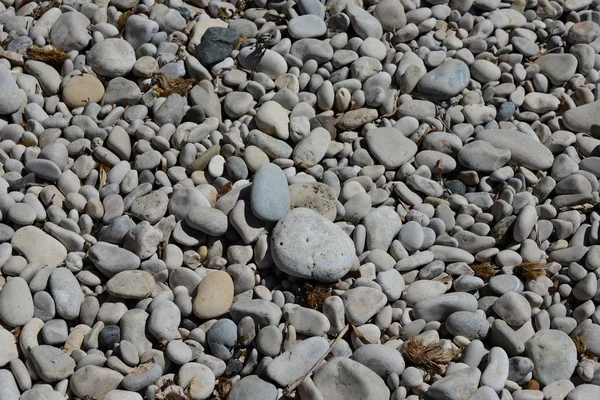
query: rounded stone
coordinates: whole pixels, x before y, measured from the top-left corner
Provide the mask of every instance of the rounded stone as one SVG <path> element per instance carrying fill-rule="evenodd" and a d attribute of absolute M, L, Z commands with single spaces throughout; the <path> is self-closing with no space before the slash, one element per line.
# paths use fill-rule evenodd
<path fill-rule="evenodd" d="M 295 208 L 279 221 L 273 231 L 271 240 L 272 246 L 272 257 L 279 269 L 293 276 L 327 282 L 331 282 L 341 278 L 349 271 L 354 261 L 355 256 L 354 243 L 346 233 L 339 227 L 313 210 L 302 208 Z"/>
<path fill-rule="evenodd" d="M 70 108 L 84 107 L 88 104 L 93 103 L 98 103 L 103 98 L 105 90 L 101 80 L 90 74 L 86 74 L 72 77 L 63 88 L 62 93 L 62 99 Z"/>
<path fill-rule="evenodd" d="M 209 274 L 201 280 L 197 288 L 197 293 L 193 303 L 193 312 L 198 318 L 205 319 L 209 319 L 218 317 L 228 312 L 233 302 L 234 290 L 234 285 L 232 279 L 227 272 L 221 271 L 216 271 Z"/>
<path fill-rule="evenodd" d="M 90 65 L 95 72 L 105 77 L 121 77 L 127 75 L 132 69 L 136 61 L 135 52 L 131 45 L 125 40 L 117 38 L 111 38 L 100 41 L 90 49 L 85 61 Z"/>
<path fill-rule="evenodd" d="M 259 218 L 266 221 L 275 222 L 279 220 L 285 216 L 290 206 L 290 192 L 288 188 L 287 178 L 281 168 L 274 164 L 270 163 L 261 166 L 255 173 L 251 190 L 251 198 L 250 203 L 253 213 Z"/>

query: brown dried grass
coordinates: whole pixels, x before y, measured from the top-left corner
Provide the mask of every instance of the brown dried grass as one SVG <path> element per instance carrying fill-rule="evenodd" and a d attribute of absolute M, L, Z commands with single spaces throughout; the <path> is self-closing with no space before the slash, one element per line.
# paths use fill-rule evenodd
<path fill-rule="evenodd" d="M 489 263 L 483 263 L 471 265 L 470 268 L 474 271 L 474 275 L 477 277 L 481 278 L 484 282 L 488 282 L 496 273 L 496 271 L 492 265 L 488 262 Z"/>
<path fill-rule="evenodd" d="M 579 360 L 591 360 L 595 362 L 599 361 L 598 360 L 598 357 L 594 355 L 589 353 L 587 350 L 587 346 L 582 336 L 575 336 L 570 338 L 572 339 L 572 340 L 575 345 Z"/>
<path fill-rule="evenodd" d="M 158 73 L 153 75 L 153 79 L 157 86 L 156 89 L 157 93 L 162 97 L 167 97 L 172 94 L 176 93 L 182 96 L 186 97 L 194 85 L 198 83 L 197 79 L 189 78 L 168 78 L 162 74 Z"/>
<path fill-rule="evenodd" d="M 213 396 L 208 399 L 210 400 L 225 400 L 227 397 L 232 387 L 231 381 L 230 383 L 226 378 L 220 377 L 222 378 L 218 378 L 218 381 L 213 392 Z"/>
<path fill-rule="evenodd" d="M 305 286 L 306 293 L 305 294 L 305 302 L 308 307 L 316 310 L 321 309 L 325 300 L 332 295 L 332 287 L 314 286 L 307 283 Z"/>
<path fill-rule="evenodd" d="M 439 343 L 427 343 L 421 338 L 416 336 L 409 339 L 404 345 L 401 352 L 410 365 L 424 369 L 430 374 L 440 374 L 445 370 L 450 361 L 452 361 L 457 354 L 452 350 L 447 349 Z"/>
<path fill-rule="evenodd" d="M 546 268 L 545 264 L 537 262 L 525 262 L 513 268 L 514 273 L 525 279 L 535 279 L 542 276 L 546 275 Z"/>
<path fill-rule="evenodd" d="M 36 46 L 30 46 L 27 50 L 26 54 L 29 59 L 43 62 L 47 64 L 53 65 L 55 67 L 61 67 L 62 65 L 69 57 L 67 53 L 63 51 L 59 50 L 55 48 L 44 48 Z"/>

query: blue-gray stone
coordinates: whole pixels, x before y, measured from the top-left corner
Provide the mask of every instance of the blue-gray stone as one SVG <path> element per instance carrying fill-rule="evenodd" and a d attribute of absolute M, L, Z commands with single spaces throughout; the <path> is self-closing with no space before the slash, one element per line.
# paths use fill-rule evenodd
<path fill-rule="evenodd" d="M 468 84 L 470 80 L 470 74 L 468 66 L 463 62 L 458 60 L 450 59 L 441 65 L 429 72 L 420 79 L 416 89 L 423 94 L 435 98 L 444 100 L 458 95 Z"/>
<path fill-rule="evenodd" d="M 233 355 L 233 350 L 238 338 L 236 325 L 232 320 L 223 318 L 213 324 L 207 333 L 206 340 L 210 348 L 212 355 L 222 360 L 229 360 Z"/>
<path fill-rule="evenodd" d="M 318 16 L 323 19 L 325 16 L 325 6 L 318 0 L 300 0 L 298 1 L 300 12 L 303 15 L 310 14 Z"/>
<path fill-rule="evenodd" d="M 277 399 L 277 388 L 273 385 L 265 381 L 254 375 L 245 377 L 234 384 L 227 398 L 229 400 L 273 400 Z"/>
<path fill-rule="evenodd" d="M 102 329 L 99 333 L 99 338 L 98 336 L 100 348 L 105 349 L 110 348 L 114 343 L 118 343 L 120 340 L 120 327 L 117 325 L 108 325 Z"/>
<path fill-rule="evenodd" d="M 8 44 L 7 49 L 9 51 L 21 54 L 25 54 L 27 50 L 27 48 L 31 46 L 33 43 L 32 39 L 27 36 L 19 36 L 14 39 Z"/>
<path fill-rule="evenodd" d="M 503 102 L 498 109 L 497 116 L 497 120 L 500 121 L 506 121 L 510 119 L 516 111 L 516 106 L 514 103 L 510 102 Z"/>
<path fill-rule="evenodd" d="M 275 222 L 279 220 L 285 216 L 290 206 L 290 195 L 286 176 L 281 169 L 275 164 L 269 163 L 261 166 L 255 174 L 251 190 L 251 207 L 254 215 L 263 220 Z"/>

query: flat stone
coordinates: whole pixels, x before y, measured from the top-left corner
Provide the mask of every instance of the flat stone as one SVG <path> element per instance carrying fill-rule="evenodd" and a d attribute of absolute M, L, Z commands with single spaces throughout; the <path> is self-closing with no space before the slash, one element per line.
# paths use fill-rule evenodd
<path fill-rule="evenodd" d="M 483 314 L 465 311 L 459 311 L 451 314 L 445 321 L 445 325 L 448 332 L 455 336 L 463 336 L 471 340 L 476 339 L 481 339 L 487 336 L 490 326 Z"/>
<path fill-rule="evenodd" d="M 386 169 L 395 169 L 408 162 L 414 157 L 418 149 L 416 144 L 407 138 L 399 131 L 394 128 L 376 128 L 368 131 L 366 135 L 367 144 L 372 153 Z"/>
<path fill-rule="evenodd" d="M 62 380 L 67 378 L 73 374 L 76 365 L 75 361 L 66 353 L 60 349 L 52 346 L 44 345 L 40 345 L 30 349 L 30 356 L 37 372 L 44 381 L 50 383 Z"/>
<path fill-rule="evenodd" d="M 94 71 L 100 75 L 107 77 L 119 77 L 127 75 L 132 69 L 136 61 L 135 53 L 133 47 L 125 40 L 117 38 L 109 38 L 101 41 L 94 45 L 89 51 L 86 58 L 86 63 L 91 66 Z"/>
<path fill-rule="evenodd" d="M 388 375 L 393 373 L 401 375 L 404 370 L 405 364 L 403 357 L 399 351 L 391 349 L 387 346 L 379 344 L 366 344 L 357 349 L 352 355 L 352 359 L 364 365 L 383 378 L 386 378 Z"/>
<path fill-rule="evenodd" d="M 600 100 L 586 104 L 567 110 L 563 116 L 563 122 L 565 126 L 574 132 L 583 132 L 590 133 L 593 125 L 600 125 Z"/>
<path fill-rule="evenodd" d="M 24 103 L 23 93 L 20 89 L 12 75 L 12 74 L 2 71 L 0 74 L 0 92 L 4 93 L 0 101 L 0 114 L 5 115 L 10 115 L 17 111 Z"/>
<path fill-rule="evenodd" d="M 0 319 L 7 325 L 16 327 L 25 325 L 33 316 L 34 312 L 33 300 L 26 281 L 23 278 L 15 277 L 8 280 L 0 292 Z"/>
<path fill-rule="evenodd" d="M 123 271 L 118 273 L 109 280 L 106 284 L 106 289 L 111 295 L 119 298 L 132 299 L 143 299 L 149 297 L 152 293 L 156 285 L 154 278 L 150 273 L 143 271 L 132 270 L 130 271 Z"/>
<path fill-rule="evenodd" d="M 261 379 L 255 375 L 249 375 L 234 383 L 228 395 L 228 400 L 277 400 L 277 388 L 272 384 Z"/>
<path fill-rule="evenodd" d="M 462 311 L 466 311 L 475 312 L 478 307 L 477 301 L 473 295 L 462 292 L 450 293 L 433 298 L 420 301 L 413 307 L 413 313 L 416 319 L 423 319 L 428 322 L 431 321 L 443 321 L 450 315 L 455 312 Z"/>
<path fill-rule="evenodd" d="M 458 95 L 469 83 L 470 77 L 469 67 L 462 61 L 451 59 L 448 60 L 425 75 L 420 79 L 417 85 L 417 90 L 425 95 L 444 100 Z"/>
<path fill-rule="evenodd" d="M 228 228 L 228 224 L 227 215 L 220 210 L 215 208 L 203 206 L 198 206 L 189 211 L 185 219 L 186 223 L 191 227 L 210 236 L 220 236 L 226 233 Z"/>
<path fill-rule="evenodd" d="M 461 400 L 466 399 L 477 390 L 482 371 L 476 368 L 470 367 L 459 370 L 448 375 L 432 384 L 427 392 L 432 400 Z"/>
<path fill-rule="evenodd" d="M 101 273 L 109 278 L 120 272 L 128 270 L 136 270 L 140 265 L 140 259 L 135 253 L 119 247 L 101 243 L 98 243 L 89 249 L 87 255 L 94 265 Z"/>
<path fill-rule="evenodd" d="M 122 385 L 125 389 L 132 391 L 139 391 L 144 389 L 158 380 L 162 376 L 163 368 L 157 363 L 147 363 L 136 367 L 133 371 L 123 378 Z"/>
<path fill-rule="evenodd" d="M 82 398 L 89 397 L 97 399 L 106 399 L 106 395 L 117 388 L 123 379 L 123 375 L 109 368 L 104 368 L 93 365 L 88 365 L 76 370 L 69 380 L 70 388 L 77 397 Z"/>
<path fill-rule="evenodd" d="M 511 156 L 510 160 L 514 163 L 523 167 L 535 170 L 545 170 L 551 167 L 554 161 L 552 153 L 548 148 L 539 142 L 523 133 L 515 130 L 497 129 L 487 129 L 481 131 L 476 134 L 476 139 L 484 141 L 499 149 L 505 149 L 510 150 Z"/>
<path fill-rule="evenodd" d="M 568 400 L 584 400 L 596 398 L 600 395 L 600 386 L 593 384 L 583 384 L 578 386 L 571 392 L 570 392 L 566 398 Z"/>
<path fill-rule="evenodd" d="M 206 66 L 211 66 L 220 62 L 230 55 L 231 52 L 237 47 L 240 37 L 239 33 L 233 29 L 218 27 L 210 27 L 205 32 L 200 43 L 196 48 L 196 56 L 201 63 Z"/>
<path fill-rule="evenodd" d="M 322 36 L 326 33 L 327 27 L 322 17 L 319 17 L 315 15 L 308 14 L 306 15 L 302 15 L 291 19 L 288 23 L 287 29 L 291 37 L 297 39 L 310 38 L 314 38 Z"/>
<path fill-rule="evenodd" d="M 301 377 L 305 375 L 321 357 L 325 355 L 329 349 L 329 344 L 327 340 L 321 337 L 311 337 L 300 342 L 287 351 L 276 357 L 269 364 L 266 369 L 267 376 L 283 387 L 291 384 Z"/>
<path fill-rule="evenodd" d="M 535 62 L 540 68 L 540 73 L 545 74 L 554 85 L 561 85 L 571 79 L 575 73 L 578 65 L 578 59 L 572 54 L 565 53 L 563 54 L 546 54 L 538 58 Z"/>
<path fill-rule="evenodd" d="M 390 396 L 390 392 L 385 383 L 376 373 L 356 361 L 342 357 L 333 357 L 314 371 L 312 379 L 316 387 L 322 395 L 324 399 L 333 400 L 344 400 L 352 398 L 356 398 L 374 400 L 388 400 Z"/>
<path fill-rule="evenodd" d="M 530 320 L 531 316 L 531 306 L 525 297 L 515 292 L 508 292 L 495 301 L 493 307 L 494 311 L 506 322 L 510 325 L 518 327 L 521 326 Z"/>
<path fill-rule="evenodd" d="M 533 372 L 534 378 L 544 386 L 561 379 L 570 379 L 574 372 L 577 365 L 577 353 L 575 345 L 569 336 L 560 330 L 545 329 L 537 332 L 525 343 L 526 351 L 528 355 L 532 360 L 534 364 L 534 368 Z"/>
<path fill-rule="evenodd" d="M 243 318 L 247 316 L 251 317 L 257 325 L 265 326 L 270 325 L 277 325 L 281 319 L 282 311 L 275 303 L 260 299 L 251 299 L 246 300 L 240 300 L 235 302 L 232 306 L 230 312 L 232 318 L 238 323 Z"/>
<path fill-rule="evenodd" d="M 13 359 L 17 359 L 19 356 L 19 354 L 16 343 L 16 339 L 14 335 L 3 327 L 0 327 L 0 348 L 2 349 L 0 352 L 0 367 L 3 367 L 10 363 Z"/>

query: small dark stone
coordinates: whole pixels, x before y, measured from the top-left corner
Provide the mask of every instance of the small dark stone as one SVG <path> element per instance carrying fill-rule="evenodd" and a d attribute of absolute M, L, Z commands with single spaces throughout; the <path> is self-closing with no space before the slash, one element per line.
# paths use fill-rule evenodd
<path fill-rule="evenodd" d="M 236 181 L 246 179 L 248 176 L 248 169 L 246 164 L 242 158 L 235 156 L 231 156 L 233 157 L 228 157 L 225 164 L 229 175 L 233 181 Z"/>
<path fill-rule="evenodd" d="M 118 325 L 108 325 L 102 329 L 99 333 L 99 344 L 101 348 L 109 348 L 115 343 L 120 342 L 120 329 Z"/>
<path fill-rule="evenodd" d="M 103 142 L 108 137 L 108 133 L 102 128 L 98 127 L 88 127 L 85 131 L 85 138 L 91 141 L 96 138 L 100 138 Z"/>
<path fill-rule="evenodd" d="M 296 302 L 296 297 L 292 292 L 288 291 L 283 291 L 283 294 L 285 299 L 285 303 L 295 304 Z"/>
<path fill-rule="evenodd" d="M 198 326 L 198 324 L 191 320 L 186 318 L 187 319 L 183 319 L 180 325 L 181 327 L 190 331 L 196 329 Z"/>
<path fill-rule="evenodd" d="M 10 191 L 19 191 L 27 188 L 27 185 L 35 182 L 35 175 L 32 173 L 30 173 L 19 179 L 14 180 L 11 184 L 10 187 Z"/>
<path fill-rule="evenodd" d="M 506 234 L 513 225 L 517 218 L 515 215 L 511 215 L 504 218 L 497 222 L 491 230 L 490 235 L 498 241 L 502 240 Z"/>
<path fill-rule="evenodd" d="M 332 33 L 346 32 L 350 25 L 350 20 L 347 15 L 342 13 L 338 13 L 330 17 L 326 20 L 326 24 L 329 31 Z"/>
<path fill-rule="evenodd" d="M 505 102 L 500 105 L 500 106 L 497 113 L 497 120 L 500 121 L 506 121 L 508 120 L 513 116 L 516 111 L 516 106 L 514 103 L 510 102 Z"/>
<path fill-rule="evenodd" d="M 239 33 L 232 29 L 219 27 L 212 27 L 207 29 L 202 38 L 201 42 L 196 48 L 196 56 L 201 63 L 206 66 L 211 66 L 224 60 L 237 46 L 240 38 Z"/>
<path fill-rule="evenodd" d="M 185 22 L 189 22 L 191 18 L 191 14 L 189 9 L 184 7 L 176 7 L 178 8 L 173 8 L 180 13 L 182 17 L 187 21 Z"/>
<path fill-rule="evenodd" d="M 243 363 L 236 359 L 232 359 L 227 362 L 225 374 L 227 376 L 232 376 L 238 374 L 243 368 Z"/>
<path fill-rule="evenodd" d="M 446 180 L 445 185 L 446 189 L 452 194 L 456 194 L 463 195 L 466 193 L 466 185 L 462 182 L 459 180 Z"/>
<path fill-rule="evenodd" d="M 193 122 L 199 124 L 201 124 L 205 119 L 205 113 L 202 106 L 200 105 L 196 105 L 189 108 L 184 117 L 185 122 L 186 121 Z"/>

